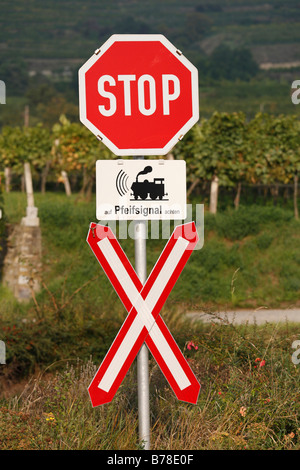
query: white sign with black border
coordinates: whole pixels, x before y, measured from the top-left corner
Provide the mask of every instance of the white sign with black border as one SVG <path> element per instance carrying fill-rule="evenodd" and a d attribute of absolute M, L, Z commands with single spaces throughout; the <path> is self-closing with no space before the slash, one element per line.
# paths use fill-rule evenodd
<path fill-rule="evenodd" d="M 96 165 L 96 216 L 98 220 L 184 220 L 186 216 L 186 164 L 184 160 L 138 159 L 133 160 L 119 159 L 117 160 L 97 160 Z"/>

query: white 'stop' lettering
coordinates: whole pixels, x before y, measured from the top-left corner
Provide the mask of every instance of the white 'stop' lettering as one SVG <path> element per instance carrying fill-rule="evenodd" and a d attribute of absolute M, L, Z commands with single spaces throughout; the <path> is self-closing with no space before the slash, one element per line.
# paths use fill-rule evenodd
<path fill-rule="evenodd" d="M 140 113 L 146 116 L 150 116 L 154 114 L 157 108 L 157 86 L 161 86 L 162 92 L 162 103 L 163 115 L 170 115 L 170 103 L 177 100 L 180 95 L 180 82 L 177 76 L 172 74 L 162 74 L 161 83 L 157 84 L 154 78 L 150 75 L 144 73 L 137 81 L 138 105 L 138 109 Z M 107 105 L 98 105 L 99 113 L 107 117 L 112 116 L 116 113 L 118 106 L 116 97 L 111 88 L 118 86 L 117 82 L 119 82 L 123 84 L 124 103 L 124 107 L 123 111 L 125 116 L 132 116 L 132 89 L 131 84 L 136 81 L 136 75 L 131 74 L 117 75 L 117 81 L 110 75 L 104 75 L 99 78 L 98 83 L 98 92 L 101 97 L 109 99 Z M 107 85 L 111 91 L 106 90 Z"/>

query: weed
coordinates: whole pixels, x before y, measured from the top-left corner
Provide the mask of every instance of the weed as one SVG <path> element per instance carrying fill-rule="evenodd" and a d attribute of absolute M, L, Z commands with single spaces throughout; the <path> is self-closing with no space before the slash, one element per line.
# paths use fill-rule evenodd
<path fill-rule="evenodd" d="M 194 324 L 186 334 L 184 351 L 194 372 L 202 385 L 197 405 L 190 405 L 177 401 L 154 361 L 150 360 L 150 374 L 151 446 L 152 450 L 243 449 L 299 449 L 299 422 L 300 412 L 298 394 L 299 369 L 293 365 L 287 352 L 287 345 L 291 343 L 297 331 L 294 327 L 266 325 L 260 328 L 247 325 L 238 327 L 224 323 Z M 93 409 L 88 396 L 87 388 L 96 371 L 97 367 L 93 361 L 77 359 L 53 373 L 50 367 L 29 382 L 19 397 L 11 398 L 3 402 L 0 414 L 1 428 L 5 429 L 0 442 L 0 448 L 73 449 L 115 450 L 124 449 L 139 449 L 138 428 L 136 370 L 134 366 L 128 372 L 112 403 Z M 197 347 L 187 347 L 192 344 Z"/>

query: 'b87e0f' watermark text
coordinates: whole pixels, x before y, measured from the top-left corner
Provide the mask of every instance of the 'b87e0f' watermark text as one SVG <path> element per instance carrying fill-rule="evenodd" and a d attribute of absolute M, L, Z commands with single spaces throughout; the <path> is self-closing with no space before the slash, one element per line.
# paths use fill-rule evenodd
<path fill-rule="evenodd" d="M 0 339 L 0 364 L 6 364 L 6 349 L 4 341 L 1 341 Z"/>
<path fill-rule="evenodd" d="M 6 87 L 4 81 L 0 80 L 0 104 L 6 104 Z"/>
<path fill-rule="evenodd" d="M 300 80 L 295 80 L 292 84 L 291 89 L 292 87 L 292 93 L 291 97 L 292 103 L 296 105 L 300 103 Z"/>

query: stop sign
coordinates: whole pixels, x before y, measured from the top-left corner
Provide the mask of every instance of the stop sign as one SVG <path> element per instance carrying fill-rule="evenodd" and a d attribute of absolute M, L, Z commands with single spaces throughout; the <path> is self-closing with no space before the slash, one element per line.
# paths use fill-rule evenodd
<path fill-rule="evenodd" d="M 105 144 L 117 156 L 133 155 L 163 155 L 169 152 L 172 148 L 199 119 L 198 76 L 198 70 L 162 35 L 112 35 L 79 70 L 79 102 L 81 122 Z"/>

